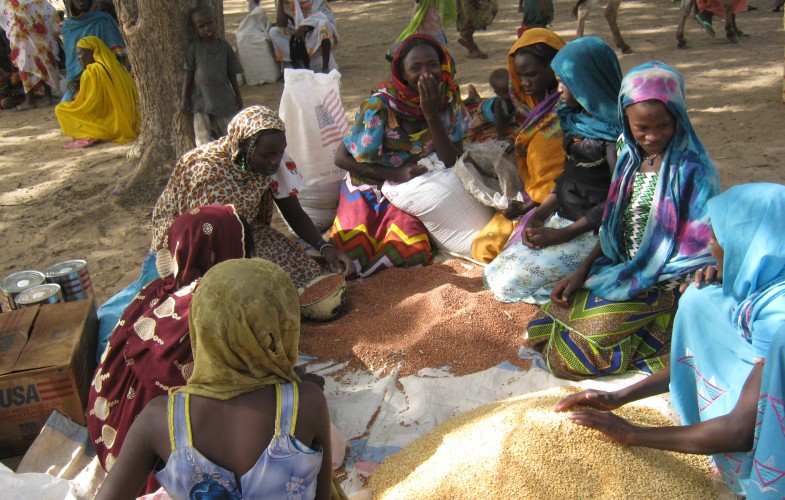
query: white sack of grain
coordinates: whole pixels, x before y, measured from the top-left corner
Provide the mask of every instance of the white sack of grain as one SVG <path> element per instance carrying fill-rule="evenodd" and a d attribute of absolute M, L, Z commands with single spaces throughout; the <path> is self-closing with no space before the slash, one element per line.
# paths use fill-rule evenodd
<path fill-rule="evenodd" d="M 481 204 L 467 193 L 460 180 L 452 169 L 439 169 L 433 166 L 434 161 L 430 157 L 423 160 L 427 165 L 429 171 L 405 183 L 384 182 L 382 192 L 393 206 L 420 219 L 426 227 L 438 249 L 465 255 L 471 255 L 471 243 L 478 233 L 490 220 L 494 214 L 494 210 Z"/>

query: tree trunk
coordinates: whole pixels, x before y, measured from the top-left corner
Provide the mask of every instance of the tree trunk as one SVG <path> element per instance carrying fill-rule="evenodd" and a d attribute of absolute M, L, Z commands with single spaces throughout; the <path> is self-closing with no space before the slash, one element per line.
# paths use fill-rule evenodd
<path fill-rule="evenodd" d="M 139 92 L 139 107 L 142 119 L 140 134 L 135 144 L 130 150 L 124 163 L 118 170 L 118 182 L 116 191 L 123 196 L 132 193 L 156 197 L 158 193 L 143 193 L 159 187 L 161 175 L 168 174 L 170 168 L 180 155 L 194 147 L 192 116 L 181 109 L 181 92 L 184 75 L 183 68 L 187 46 L 195 36 L 188 13 L 200 3 L 209 4 L 214 10 L 222 37 L 223 35 L 223 0 L 115 0 L 119 22 L 125 40 L 134 78 Z"/>

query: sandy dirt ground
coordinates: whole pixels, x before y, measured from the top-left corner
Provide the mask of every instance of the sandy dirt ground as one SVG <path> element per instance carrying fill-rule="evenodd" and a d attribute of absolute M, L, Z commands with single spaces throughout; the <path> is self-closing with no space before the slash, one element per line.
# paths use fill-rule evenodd
<path fill-rule="evenodd" d="M 0 111 L 0 224 L 1 244 L 0 277 L 22 269 L 43 269 L 58 261 L 76 258 L 87 259 L 99 304 L 136 278 L 150 240 L 149 218 L 160 187 L 137 199 L 120 202 L 109 194 L 122 170 L 128 145 L 102 144 L 83 150 L 64 150 L 61 145 L 70 140 L 60 132 L 52 106 L 26 112 Z M 688 20 L 686 33 L 690 48 L 678 51 L 674 40 L 680 5 L 669 0 L 624 1 L 619 14 L 619 25 L 635 53 L 620 56 L 623 71 L 648 60 L 659 59 L 678 68 L 686 76 L 689 112 L 695 127 L 720 170 L 723 187 L 750 181 L 783 181 L 785 176 L 785 143 L 782 139 L 785 109 L 781 101 L 783 65 L 782 13 L 771 13 L 772 0 L 751 0 L 758 10 L 738 15 L 738 25 L 752 36 L 735 46 L 705 34 L 693 20 Z M 353 118 L 356 107 L 385 77 L 388 68 L 383 56 L 387 48 L 410 21 L 412 0 L 351 1 L 339 0 L 332 3 L 341 37 L 335 56 L 343 76 L 341 93 L 349 116 Z M 506 65 L 506 53 L 514 41 L 520 18 L 515 0 L 500 0 L 500 12 L 490 29 L 475 36 L 480 46 L 491 56 L 486 60 L 467 60 L 465 49 L 458 45 L 455 27 L 448 28 L 449 48 L 456 58 L 459 84 L 475 83 L 480 91 L 488 94 L 487 76 L 493 68 Z M 263 104 L 277 109 L 284 83 L 242 88 L 246 104 Z M 571 2 L 557 3 L 553 29 L 569 41 L 574 38 L 575 23 L 570 14 Z M 245 14 L 245 1 L 227 0 L 225 4 L 227 39 L 234 43 L 234 31 Z M 601 10 L 597 7 L 588 20 L 586 33 L 611 41 Z M 158 185 L 162 187 L 170 165 L 162 165 Z M 262 1 L 270 17 L 274 17 L 273 0 Z"/>

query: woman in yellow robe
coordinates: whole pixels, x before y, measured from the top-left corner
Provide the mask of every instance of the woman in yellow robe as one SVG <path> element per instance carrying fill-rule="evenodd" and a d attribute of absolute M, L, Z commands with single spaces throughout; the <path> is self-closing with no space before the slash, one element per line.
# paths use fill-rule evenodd
<path fill-rule="evenodd" d="M 84 69 L 79 81 L 79 89 L 75 99 L 71 102 L 64 102 L 57 105 L 55 112 L 64 134 L 78 139 L 70 147 L 86 146 L 98 141 L 110 141 L 120 143 L 125 143 L 136 139 L 139 131 L 140 117 L 137 105 L 137 91 L 135 83 L 126 69 L 117 59 L 114 53 L 96 36 L 88 36 L 77 42 L 77 56 Z"/>
<path fill-rule="evenodd" d="M 515 151 L 518 170 L 529 199 L 525 202 L 514 201 L 504 213 L 497 213 L 475 239 L 472 245 L 472 257 L 484 263 L 490 263 L 510 241 L 517 241 L 528 217 L 536 207 L 543 203 L 555 186 L 555 179 L 564 171 L 565 153 L 563 147 L 563 137 L 556 109 L 559 102 L 558 82 L 550 64 L 555 56 L 566 44 L 557 34 L 545 28 L 532 28 L 523 33 L 508 52 L 508 70 L 510 77 L 510 94 L 516 106 L 516 119 L 519 126 L 515 141 Z"/>

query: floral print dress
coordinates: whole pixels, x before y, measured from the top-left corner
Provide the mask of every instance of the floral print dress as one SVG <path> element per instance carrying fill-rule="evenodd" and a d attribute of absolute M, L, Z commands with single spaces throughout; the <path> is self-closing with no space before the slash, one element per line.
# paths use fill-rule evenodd
<path fill-rule="evenodd" d="M 10 0 L 2 3 L 3 7 L 0 11 L 0 26 L 5 32 L 11 46 L 11 60 L 18 69 L 24 86 L 25 93 L 32 92 L 39 83 L 43 82 L 55 90 L 59 90 L 59 75 L 57 55 L 59 51 L 58 38 L 59 30 L 56 23 L 56 12 L 47 0 Z"/>

